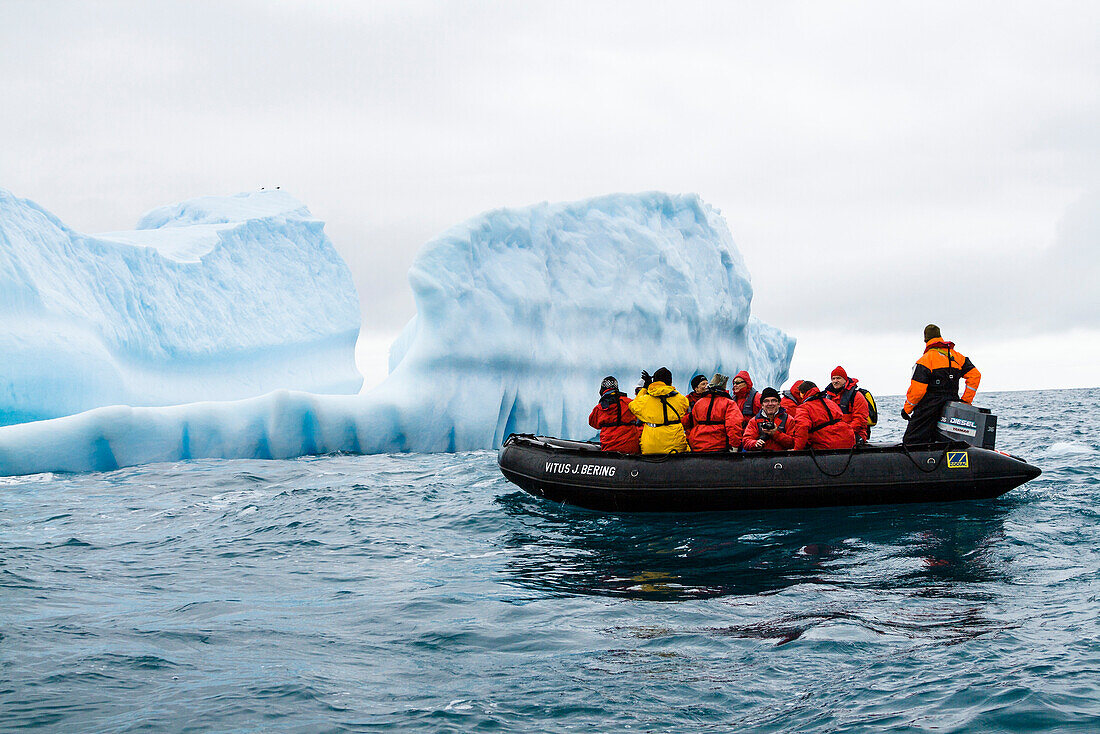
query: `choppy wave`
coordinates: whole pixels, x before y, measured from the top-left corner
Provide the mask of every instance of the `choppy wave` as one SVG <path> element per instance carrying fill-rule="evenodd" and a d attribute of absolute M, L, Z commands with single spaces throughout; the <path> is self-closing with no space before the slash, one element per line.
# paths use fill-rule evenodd
<path fill-rule="evenodd" d="M 1045 449 L 1044 453 L 1046 457 L 1054 458 L 1061 457 L 1086 455 L 1095 453 L 1096 449 L 1092 446 L 1082 442 L 1070 441 L 1057 441 Z"/>
<path fill-rule="evenodd" d="M 490 451 L 451 455 L 328 456 L 290 461 L 193 461 L 83 475 L 42 475 L 3 482 L 5 510 L 0 519 L 0 647 L 4 654 L 0 715 L 5 727 L 68 731 L 184 730 L 253 731 L 463 730 L 1092 731 L 1100 720 L 1100 656 L 1094 602 L 1100 595 L 1100 458 L 1095 441 L 1097 404 L 1087 391 L 999 395 L 987 400 L 1002 414 L 1000 448 L 1039 462 L 1044 476 L 998 500 L 960 504 L 694 515 L 619 516 L 573 509 L 529 497 L 502 479 Z M 1029 424 L 1020 409 L 1057 416 L 1058 424 Z M 898 435 L 901 425 L 888 417 L 878 436 Z M 897 413 L 889 398 L 882 414 Z"/>

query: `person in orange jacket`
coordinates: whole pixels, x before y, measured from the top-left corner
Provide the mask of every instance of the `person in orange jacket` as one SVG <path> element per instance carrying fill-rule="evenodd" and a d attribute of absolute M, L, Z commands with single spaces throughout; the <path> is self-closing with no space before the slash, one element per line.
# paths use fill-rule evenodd
<path fill-rule="evenodd" d="M 732 381 L 732 396 L 738 407 L 745 422 L 755 416 L 761 410 L 761 398 L 759 393 L 753 388 L 753 384 L 748 372 L 743 370 L 735 375 Z"/>
<path fill-rule="evenodd" d="M 617 380 L 612 376 L 606 376 L 600 385 L 600 401 L 592 410 L 589 417 L 589 425 L 599 430 L 601 451 L 616 451 L 626 453 L 640 453 L 640 440 L 642 425 L 629 409 L 631 398 L 619 391 Z"/>
<path fill-rule="evenodd" d="M 830 383 L 823 392 L 840 407 L 857 438 L 857 442 L 863 443 L 869 439 L 869 420 L 870 410 L 866 399 L 857 388 L 858 380 L 850 378 L 842 366 L 837 366 L 831 373 Z"/>
<path fill-rule="evenodd" d="M 742 441 L 742 417 L 735 403 L 725 388 L 728 378 L 718 372 L 708 383 L 710 386 L 707 392 L 695 402 L 683 421 L 691 451 L 704 452 L 738 450 Z"/>
<path fill-rule="evenodd" d="M 839 407 L 822 393 L 812 381 L 803 381 L 799 391 L 802 402 L 796 415 L 797 423 L 795 429 L 795 449 L 800 450 L 808 447 L 814 449 L 847 449 L 855 446 L 856 438 Z"/>
<path fill-rule="evenodd" d="M 780 398 L 780 404 L 792 418 L 795 415 L 797 408 L 801 401 L 798 395 L 798 391 L 803 381 L 801 380 L 796 380 L 789 390 L 783 391 Z"/>
<path fill-rule="evenodd" d="M 943 340 L 938 326 L 930 323 L 924 329 L 925 351 L 915 366 L 911 382 L 901 414 L 909 423 L 903 438 L 903 444 L 931 443 L 951 440 L 939 432 L 938 423 L 944 407 L 947 403 L 960 400 L 958 392 L 960 379 L 964 380 L 966 387 L 961 399 L 965 403 L 972 403 L 982 376 L 969 358 L 954 349 L 954 343 Z"/>
<path fill-rule="evenodd" d="M 768 387 L 761 391 L 762 410 L 745 425 L 742 447 L 746 451 L 784 451 L 794 447 L 796 418 L 781 406 L 779 393 L 774 388 Z"/>

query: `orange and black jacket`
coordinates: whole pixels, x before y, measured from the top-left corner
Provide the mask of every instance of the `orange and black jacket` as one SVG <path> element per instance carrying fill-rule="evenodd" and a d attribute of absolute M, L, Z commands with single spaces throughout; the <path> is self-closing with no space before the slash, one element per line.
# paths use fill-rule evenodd
<path fill-rule="evenodd" d="M 932 339 L 927 342 L 924 353 L 916 363 L 911 383 L 906 395 L 904 410 L 910 414 L 925 396 L 958 400 L 959 379 L 965 380 L 966 388 L 961 399 L 967 403 L 971 403 L 979 386 L 981 375 L 969 358 L 954 349 L 954 342 L 946 342 L 941 339 Z"/>

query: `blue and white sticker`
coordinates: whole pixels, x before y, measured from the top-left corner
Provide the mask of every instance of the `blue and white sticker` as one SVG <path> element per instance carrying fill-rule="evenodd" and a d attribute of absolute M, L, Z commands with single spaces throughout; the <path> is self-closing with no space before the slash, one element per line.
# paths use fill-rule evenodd
<path fill-rule="evenodd" d="M 968 451 L 949 451 L 947 454 L 947 465 L 949 469 L 968 468 Z"/>

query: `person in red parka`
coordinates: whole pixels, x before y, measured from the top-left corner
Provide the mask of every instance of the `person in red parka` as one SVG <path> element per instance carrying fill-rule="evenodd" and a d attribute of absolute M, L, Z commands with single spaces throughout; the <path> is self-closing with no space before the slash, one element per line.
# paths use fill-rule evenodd
<path fill-rule="evenodd" d="M 689 405 L 694 405 L 696 401 L 705 395 L 709 388 L 709 383 L 705 375 L 695 375 L 690 382 L 692 390 L 687 396 L 689 401 Z"/>
<path fill-rule="evenodd" d="M 736 450 L 742 445 L 742 417 L 734 401 L 725 389 L 728 377 L 716 373 L 709 383 L 709 390 L 695 402 L 690 411 L 682 420 L 691 450 L 695 452 L 706 452 Z"/>
<path fill-rule="evenodd" d="M 824 391 L 825 395 L 837 404 L 845 415 L 845 419 L 851 427 L 859 442 L 866 442 L 869 438 L 869 406 L 866 399 L 857 387 L 859 380 L 850 378 L 842 366 L 838 366 L 831 372 L 831 381 Z"/>
<path fill-rule="evenodd" d="M 802 402 L 796 415 L 797 423 L 795 430 L 795 449 L 800 450 L 808 447 L 814 449 L 849 449 L 855 446 L 856 438 L 839 407 L 822 393 L 812 381 L 803 381 L 799 391 Z"/>
<path fill-rule="evenodd" d="M 768 387 L 761 391 L 762 410 L 745 425 L 742 445 L 744 450 L 783 451 L 793 448 L 795 439 L 796 418 L 780 405 L 780 394 L 774 388 Z"/>
<path fill-rule="evenodd" d="M 589 417 L 589 424 L 594 428 L 599 429 L 601 450 L 628 453 L 640 453 L 640 439 L 642 428 L 641 424 L 629 409 L 631 398 L 619 391 L 617 381 L 612 375 L 603 379 L 600 389 L 600 402 L 592 410 Z"/>
<path fill-rule="evenodd" d="M 760 394 L 753 388 L 753 384 L 748 372 L 743 370 L 736 374 L 732 381 L 732 395 L 745 422 L 755 416 L 761 410 L 761 401 Z"/>
<path fill-rule="evenodd" d="M 798 395 L 798 391 L 803 381 L 801 380 L 796 380 L 789 390 L 783 391 L 780 398 L 780 406 L 786 410 L 789 415 L 793 418 L 797 412 L 797 408 L 801 401 Z"/>

